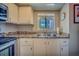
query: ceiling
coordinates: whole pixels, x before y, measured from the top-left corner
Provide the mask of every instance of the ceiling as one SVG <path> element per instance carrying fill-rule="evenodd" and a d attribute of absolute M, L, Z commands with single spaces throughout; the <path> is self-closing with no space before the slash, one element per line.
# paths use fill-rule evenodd
<path fill-rule="evenodd" d="M 59 10 L 63 7 L 64 3 L 27 3 L 29 4 L 25 3 L 20 3 L 16 5 L 23 6 L 31 5 L 34 10 Z"/>

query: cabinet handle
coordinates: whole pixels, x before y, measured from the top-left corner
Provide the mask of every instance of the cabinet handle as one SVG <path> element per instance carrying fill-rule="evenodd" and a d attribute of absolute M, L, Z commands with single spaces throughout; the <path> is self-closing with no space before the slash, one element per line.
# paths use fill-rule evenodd
<path fill-rule="evenodd" d="M 32 48 L 31 49 L 32 51 Z"/>
<path fill-rule="evenodd" d="M 61 48 L 61 51 L 63 51 L 63 48 Z"/>

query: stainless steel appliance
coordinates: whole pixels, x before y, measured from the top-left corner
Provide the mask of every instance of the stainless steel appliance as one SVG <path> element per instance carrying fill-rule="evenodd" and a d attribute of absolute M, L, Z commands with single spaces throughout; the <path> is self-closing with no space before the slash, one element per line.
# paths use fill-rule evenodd
<path fill-rule="evenodd" d="M 15 54 L 15 46 L 16 38 L 8 37 L 2 38 L 4 37 L 0 37 L 0 56 L 14 56 Z"/>
<path fill-rule="evenodd" d="M 5 5 L 1 3 L 0 4 L 0 21 L 6 21 L 7 19 L 7 13 L 8 7 Z"/>

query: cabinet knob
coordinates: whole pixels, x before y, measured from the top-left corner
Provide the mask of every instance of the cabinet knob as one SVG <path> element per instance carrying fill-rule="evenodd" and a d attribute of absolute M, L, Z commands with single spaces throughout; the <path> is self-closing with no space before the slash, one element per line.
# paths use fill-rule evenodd
<path fill-rule="evenodd" d="M 32 51 L 32 48 L 31 49 Z"/>

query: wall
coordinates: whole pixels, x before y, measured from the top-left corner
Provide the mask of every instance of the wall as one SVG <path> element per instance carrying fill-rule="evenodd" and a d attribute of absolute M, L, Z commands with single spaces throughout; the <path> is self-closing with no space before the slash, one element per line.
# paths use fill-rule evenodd
<path fill-rule="evenodd" d="M 40 13 L 49 13 L 53 14 L 54 13 L 55 14 L 56 26 L 56 27 L 60 27 L 60 16 L 59 18 L 60 14 L 60 11 L 54 11 L 50 10 L 52 11 L 46 10 L 48 11 L 43 10 L 45 11 L 41 10 L 42 11 L 38 10 L 36 11 L 34 11 L 34 30 L 40 30 L 38 26 L 38 18 L 37 14 Z"/>
<path fill-rule="evenodd" d="M 2 33 L 6 31 L 6 29 L 5 24 L 0 23 L 0 33 Z"/>
<path fill-rule="evenodd" d="M 74 24 L 74 20 L 73 22 L 74 18 L 73 14 L 74 16 L 73 12 L 74 14 L 73 6 L 75 4 L 65 4 L 62 9 L 60 15 L 62 12 L 66 12 L 66 16 L 65 20 L 61 21 L 61 25 L 63 28 L 63 32 L 69 33 L 70 32 L 69 46 L 69 55 L 71 56 L 75 56 L 79 55 L 79 24 Z"/>
<path fill-rule="evenodd" d="M 74 18 L 73 13 L 74 13 L 73 6 L 75 4 L 71 4 L 69 5 L 70 9 L 69 7 L 70 12 L 69 10 L 70 16 L 69 14 L 70 20 L 69 21 L 70 25 L 69 23 L 70 27 L 70 34 L 71 32 L 70 39 L 70 55 L 79 55 L 79 24 L 74 24 L 74 20 L 73 22 Z"/>
<path fill-rule="evenodd" d="M 61 28 L 62 28 L 64 33 L 69 33 L 69 4 L 65 4 L 61 10 L 60 12 L 60 16 L 61 24 Z M 65 19 L 62 20 L 62 15 L 63 11 L 65 14 Z"/>
<path fill-rule="evenodd" d="M 73 22 L 74 18 L 73 13 L 74 13 L 73 6 L 75 4 L 69 4 L 69 24 L 70 28 L 69 26 L 70 32 L 70 38 L 69 45 L 70 51 L 70 55 L 79 55 L 79 24 L 74 24 L 74 20 Z"/>

